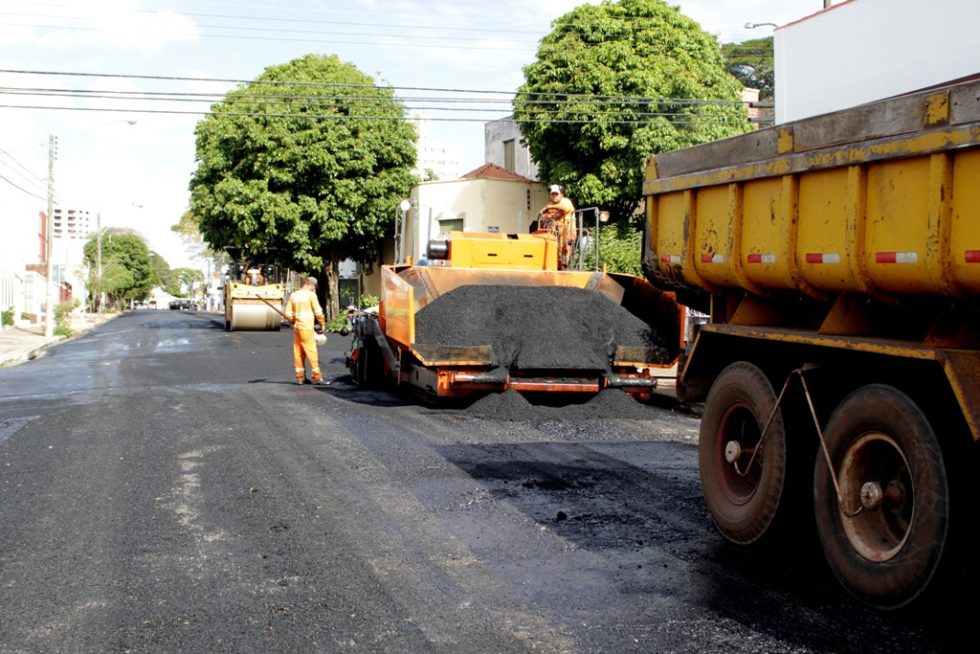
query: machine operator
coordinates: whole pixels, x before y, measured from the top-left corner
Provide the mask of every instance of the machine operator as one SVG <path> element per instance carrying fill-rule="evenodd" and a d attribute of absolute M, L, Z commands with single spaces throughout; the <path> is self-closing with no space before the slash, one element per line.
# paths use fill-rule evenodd
<path fill-rule="evenodd" d="M 559 240 L 559 264 L 561 268 L 567 268 L 569 264 L 573 247 L 577 237 L 574 215 L 575 209 L 571 200 L 564 196 L 561 187 L 557 185 L 550 185 L 549 190 L 549 201 L 541 210 L 539 214 L 539 225 L 543 227 L 550 221 L 554 226 L 554 230 Z"/>

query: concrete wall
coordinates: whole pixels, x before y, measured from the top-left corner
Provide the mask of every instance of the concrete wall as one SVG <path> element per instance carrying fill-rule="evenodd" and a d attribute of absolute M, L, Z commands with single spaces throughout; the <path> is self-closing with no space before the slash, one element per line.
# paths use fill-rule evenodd
<path fill-rule="evenodd" d="M 917 90 L 980 72 L 980 53 L 976 35 L 980 19 L 980 0 L 848 0 L 775 30 L 774 41 L 776 95 L 775 100 L 776 122 L 780 123 L 829 112 Z"/>
<path fill-rule="evenodd" d="M 538 166 L 532 159 L 528 150 L 520 143 L 521 139 L 520 131 L 511 117 L 488 122 L 484 125 L 485 137 L 485 162 L 494 164 L 531 179 L 538 179 Z M 506 141 L 513 141 L 514 153 L 514 165 L 510 167 L 506 166 L 505 145 Z"/>
<path fill-rule="evenodd" d="M 405 250 L 416 262 L 423 256 L 429 240 L 436 238 L 450 225 L 450 221 L 462 220 L 463 231 L 488 231 L 492 226 L 505 233 L 527 233 L 530 223 L 547 201 L 547 190 L 540 183 L 492 179 L 469 179 L 445 182 L 430 182 L 419 184 L 413 189 L 411 199 L 414 205 L 406 217 L 407 234 Z"/>

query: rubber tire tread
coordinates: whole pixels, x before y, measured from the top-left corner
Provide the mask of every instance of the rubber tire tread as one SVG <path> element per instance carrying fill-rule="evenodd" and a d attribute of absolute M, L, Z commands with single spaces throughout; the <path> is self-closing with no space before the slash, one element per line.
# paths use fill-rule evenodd
<path fill-rule="evenodd" d="M 924 593 L 938 569 L 943 557 L 949 526 L 949 485 L 940 445 L 927 417 L 909 396 L 891 385 L 873 384 L 855 390 L 838 405 L 827 425 L 825 436 L 831 459 L 836 466 L 856 438 L 870 430 L 889 434 L 906 457 L 914 483 L 913 523 L 904 546 L 894 558 L 886 562 L 872 562 L 860 555 L 849 542 L 843 529 L 835 491 L 824 456 L 818 455 L 814 469 L 814 501 L 817 532 L 828 564 L 839 582 L 857 599 L 878 609 L 898 609 L 909 605 Z"/>
<path fill-rule="evenodd" d="M 756 366 L 747 362 L 736 362 L 726 367 L 716 378 L 709 391 L 701 421 L 699 444 L 699 468 L 705 501 L 716 527 L 725 538 L 735 543 L 745 545 L 755 543 L 764 537 L 773 524 L 783 499 L 787 467 L 786 435 L 781 411 L 775 415 L 765 440 L 761 477 L 749 499 L 743 503 L 734 502 L 725 488 L 723 471 L 731 466 L 724 459 L 725 443 L 718 441 L 723 435 L 723 422 L 731 407 L 736 406 L 749 410 L 754 417 L 760 433 L 776 402 L 776 394 L 766 375 Z"/>

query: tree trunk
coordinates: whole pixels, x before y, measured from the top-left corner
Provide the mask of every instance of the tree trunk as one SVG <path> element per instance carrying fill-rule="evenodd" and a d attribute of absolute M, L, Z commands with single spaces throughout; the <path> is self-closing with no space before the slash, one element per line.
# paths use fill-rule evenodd
<path fill-rule="evenodd" d="M 339 261 L 335 259 L 331 259 L 327 263 L 324 270 L 325 281 L 324 310 L 327 320 L 329 321 L 335 318 L 339 313 Z"/>

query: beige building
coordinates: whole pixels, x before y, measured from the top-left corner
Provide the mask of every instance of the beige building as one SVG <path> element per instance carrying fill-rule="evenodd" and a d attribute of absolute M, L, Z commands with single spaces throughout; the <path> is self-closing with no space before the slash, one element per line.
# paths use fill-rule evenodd
<path fill-rule="evenodd" d="M 440 180 L 421 183 L 412 188 L 410 199 L 411 206 L 405 213 L 404 226 L 398 225 L 398 238 L 386 241 L 383 246 L 383 263 L 402 262 L 418 263 L 425 259 L 428 242 L 449 231 L 498 231 L 504 233 L 527 233 L 531 223 L 548 200 L 547 188 L 540 183 L 489 162 L 455 180 Z M 361 294 L 380 295 L 380 272 L 377 266 L 367 267 L 357 266 Z"/>
<path fill-rule="evenodd" d="M 457 180 L 425 182 L 414 187 L 410 199 L 413 207 L 406 213 L 404 246 L 400 248 L 403 260 L 419 261 L 425 257 L 428 241 L 451 231 L 527 233 L 530 224 L 547 200 L 547 190 L 539 183 L 493 164 L 488 163 L 464 175 Z"/>

